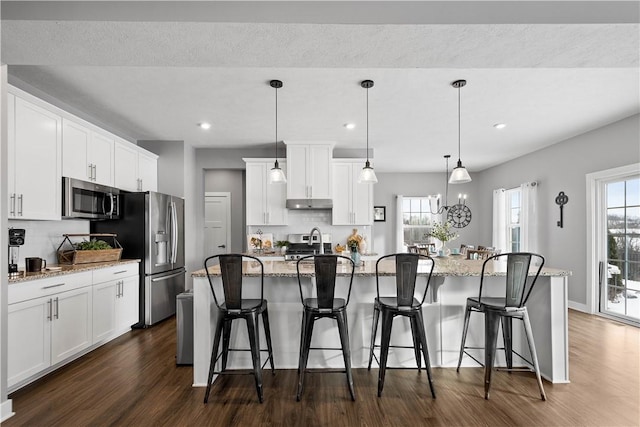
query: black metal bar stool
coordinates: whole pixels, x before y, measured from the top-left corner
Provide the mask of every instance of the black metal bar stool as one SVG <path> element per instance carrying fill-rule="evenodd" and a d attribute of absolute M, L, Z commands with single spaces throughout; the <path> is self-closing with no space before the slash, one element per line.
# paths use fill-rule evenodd
<path fill-rule="evenodd" d="M 216 325 L 208 378 L 204 402 L 207 404 L 214 374 L 228 374 L 226 370 L 228 351 L 250 351 L 252 356 L 253 372 L 257 392 L 260 403 L 263 403 L 262 370 L 269 360 L 272 372 L 275 375 L 270 331 L 267 306 L 267 301 L 263 299 L 264 277 L 264 266 L 258 258 L 251 256 L 239 254 L 222 254 L 209 257 L 203 262 L 205 268 L 214 300 L 219 312 Z M 243 285 L 243 262 L 246 258 L 251 260 L 260 269 L 260 299 L 242 299 Z M 250 349 L 230 349 L 229 345 L 232 321 L 238 319 L 245 319 L 247 325 Z M 218 299 L 209 270 L 217 258 L 221 273 L 224 300 Z M 267 346 L 266 350 L 260 348 L 258 321 L 260 314 L 262 316 Z M 261 350 L 268 352 L 267 360 L 261 366 L 260 357 Z M 215 365 L 222 356 L 222 371 L 215 371 Z M 223 351 L 218 355 L 218 350 L 221 336 L 223 336 Z"/>
<path fill-rule="evenodd" d="M 300 295 L 303 308 L 298 375 L 297 401 L 300 401 L 304 385 L 304 378 L 309 354 L 309 350 L 342 350 L 347 380 L 351 397 L 355 402 L 355 395 L 351 367 L 351 356 L 350 351 L 346 309 L 349 302 L 353 280 L 355 265 L 351 258 L 339 255 L 313 255 L 299 259 L 296 264 Z M 311 347 L 311 339 L 315 320 L 320 318 L 331 318 L 336 319 L 341 342 L 341 348 Z M 301 277 L 300 265 L 311 262 L 313 263 L 316 282 L 315 298 L 304 295 Z M 347 261 L 345 271 L 350 277 L 346 298 L 336 298 L 336 280 L 338 265 L 338 259 L 343 259 Z"/>
<path fill-rule="evenodd" d="M 496 350 L 504 350 L 508 370 L 513 370 L 513 353 L 533 366 L 542 400 L 546 400 L 546 395 L 543 388 L 533 336 L 526 303 L 544 264 L 544 257 L 537 254 L 520 252 L 495 255 L 485 260 L 482 267 L 478 297 L 467 298 L 463 330 L 457 371 L 459 371 L 464 353 L 484 367 L 485 373 L 484 383 L 485 393 L 485 399 L 489 399 L 491 379 Z M 484 364 L 467 352 L 466 349 L 482 349 L 482 347 L 469 347 L 465 346 L 471 312 L 479 312 L 485 314 L 485 360 Z M 485 274 L 501 270 L 500 262 L 506 262 L 505 291 L 505 297 L 491 297 L 483 296 L 483 285 Z M 528 360 L 512 349 L 512 322 L 514 318 L 522 320 L 532 360 Z M 497 339 L 500 323 L 502 323 L 503 331 L 504 348 L 497 348 Z"/>
<path fill-rule="evenodd" d="M 380 347 L 378 390 L 378 396 L 382 396 L 387 365 L 388 352 L 390 347 L 413 348 L 418 369 L 421 369 L 421 351 L 425 361 L 425 368 L 427 372 L 431 394 L 435 398 L 435 390 L 433 384 L 425 330 L 422 309 L 429 285 L 435 263 L 433 259 L 426 255 L 415 253 L 398 253 L 382 256 L 376 263 L 376 286 L 377 296 L 374 301 L 374 308 L 368 369 L 370 370 L 374 354 L 374 347 Z M 381 261 L 391 258 L 395 259 L 396 295 L 381 297 L 379 282 L 379 265 Z M 413 340 L 413 346 L 390 346 L 390 341 L 393 319 L 397 316 L 409 317 Z M 429 262 L 427 283 L 421 301 L 414 297 L 418 267 L 420 259 Z M 375 341 L 380 313 L 382 313 L 382 326 L 381 345 L 375 345 Z"/>

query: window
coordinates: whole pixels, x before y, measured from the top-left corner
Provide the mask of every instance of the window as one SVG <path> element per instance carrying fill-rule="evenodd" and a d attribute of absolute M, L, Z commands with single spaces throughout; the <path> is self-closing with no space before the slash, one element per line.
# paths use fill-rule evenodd
<path fill-rule="evenodd" d="M 506 219 L 506 233 L 508 246 L 512 252 L 517 252 L 521 250 L 521 222 L 522 200 L 520 187 L 519 187 L 508 190 L 505 191 Z"/>
<path fill-rule="evenodd" d="M 435 196 L 428 196 L 424 197 L 404 197 L 402 201 L 403 227 L 403 237 L 405 245 L 411 245 L 423 243 L 427 243 L 429 239 L 427 235 L 430 229 L 431 224 L 439 220 L 440 215 L 430 213 L 437 210 L 437 202 L 438 198 Z"/>

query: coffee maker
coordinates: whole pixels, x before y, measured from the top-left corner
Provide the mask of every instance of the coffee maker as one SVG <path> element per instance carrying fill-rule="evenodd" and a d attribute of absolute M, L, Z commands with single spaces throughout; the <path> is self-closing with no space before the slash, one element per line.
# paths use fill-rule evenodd
<path fill-rule="evenodd" d="M 9 252 L 8 250 L 9 263 L 8 267 L 9 277 L 14 277 L 19 275 L 18 270 L 19 248 L 20 246 L 24 245 L 25 239 L 25 229 L 9 228 Z"/>

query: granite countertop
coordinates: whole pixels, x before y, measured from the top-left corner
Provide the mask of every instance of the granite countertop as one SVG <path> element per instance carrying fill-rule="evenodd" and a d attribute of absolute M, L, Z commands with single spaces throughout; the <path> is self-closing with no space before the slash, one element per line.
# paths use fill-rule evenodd
<path fill-rule="evenodd" d="M 136 259 L 122 259 L 124 260 L 71 265 L 51 265 L 46 269 L 39 272 L 27 273 L 24 271 L 20 271 L 18 276 L 9 278 L 8 282 L 10 284 L 58 276 L 106 268 L 122 264 L 138 263 L 142 260 Z M 53 269 L 49 271 L 49 267 L 53 267 Z"/>
<path fill-rule="evenodd" d="M 477 260 L 467 260 L 460 256 L 434 257 L 436 264 L 432 276 L 476 277 L 480 276 L 483 261 Z M 296 261 L 263 261 L 265 277 L 297 277 Z M 376 261 L 364 261 L 361 266 L 356 267 L 354 276 L 361 277 L 375 277 Z M 385 260 L 380 263 L 379 267 L 381 276 L 395 276 L 395 263 L 391 260 Z M 254 261 L 245 261 L 243 267 L 243 273 L 247 276 L 259 276 L 260 272 L 259 264 Z M 494 262 L 492 266 L 484 274 L 488 276 L 505 276 L 505 263 Z M 556 268 L 543 268 L 540 276 L 552 276 L 559 277 L 572 275 L 570 271 Z M 301 276 L 306 277 L 314 277 L 313 264 L 305 263 L 300 266 Z M 418 267 L 418 276 L 428 276 L 429 264 Z M 348 275 L 350 271 L 346 264 L 338 266 L 338 275 Z M 221 276 L 218 265 L 209 268 L 209 273 L 214 276 Z M 192 277 L 206 277 L 206 271 L 202 269 L 192 273 Z"/>

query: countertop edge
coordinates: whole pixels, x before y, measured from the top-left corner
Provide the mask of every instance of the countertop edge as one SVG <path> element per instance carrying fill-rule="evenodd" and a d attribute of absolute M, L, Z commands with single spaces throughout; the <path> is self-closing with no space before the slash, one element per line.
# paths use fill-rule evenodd
<path fill-rule="evenodd" d="M 56 265 L 56 267 L 62 267 L 62 270 L 56 271 L 43 271 L 39 273 L 21 273 L 24 274 L 19 277 L 7 279 L 9 284 L 21 283 L 36 280 L 46 279 L 52 277 L 61 276 L 83 272 L 97 270 L 123 264 L 140 263 L 141 259 L 124 259 L 124 260 L 104 262 L 70 265 Z"/>

